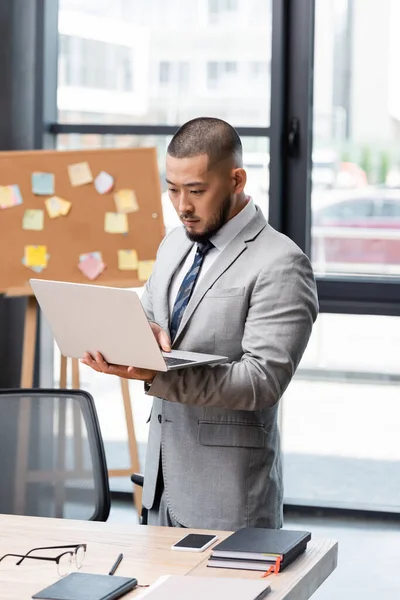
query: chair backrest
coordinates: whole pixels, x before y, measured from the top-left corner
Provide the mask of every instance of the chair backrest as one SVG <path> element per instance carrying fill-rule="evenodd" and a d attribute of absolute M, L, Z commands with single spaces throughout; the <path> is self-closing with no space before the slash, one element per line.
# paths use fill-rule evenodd
<path fill-rule="evenodd" d="M 105 452 L 94 402 L 91 395 L 82 390 L 36 389 L 17 389 L 13 390 L 0 390 L 0 513 L 106 521 L 110 508 L 110 495 Z"/>

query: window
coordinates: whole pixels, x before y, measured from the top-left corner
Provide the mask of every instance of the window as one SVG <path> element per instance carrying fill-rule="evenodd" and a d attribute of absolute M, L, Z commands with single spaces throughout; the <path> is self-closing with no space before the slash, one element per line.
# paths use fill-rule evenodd
<path fill-rule="evenodd" d="M 250 4 L 236 0 L 196 1 L 172 0 L 168 2 L 156 0 L 60 0 L 59 21 L 60 42 L 59 47 L 59 82 L 58 99 L 59 119 L 69 123 L 74 122 L 73 115 L 82 123 L 92 122 L 90 114 L 96 113 L 96 123 L 113 123 L 167 125 L 177 125 L 199 115 L 211 115 L 225 119 L 238 127 L 268 127 L 270 116 L 270 85 L 269 66 L 259 80 L 254 77 L 247 80 L 248 66 L 255 62 L 270 64 L 271 50 L 271 0 L 264 0 L 261 5 L 269 7 L 259 19 L 249 24 Z M 211 24 L 209 17 L 211 13 L 216 15 L 217 20 Z M 232 44 L 232 40 L 240 40 L 240 44 Z"/>
<path fill-rule="evenodd" d="M 270 65 L 267 61 L 253 61 L 249 63 L 250 75 L 251 78 L 262 79 L 265 83 L 265 77 L 269 75 Z"/>
<path fill-rule="evenodd" d="M 59 67 L 59 85 L 130 92 L 133 87 L 133 75 L 132 52 L 129 48 L 116 45 L 110 46 L 103 42 L 81 38 L 61 35 L 60 40 Z"/>
<path fill-rule="evenodd" d="M 223 67 L 222 68 L 223 72 L 227 73 L 228 74 L 236 73 L 237 69 L 237 65 L 236 62 L 230 61 L 223 63 Z"/>
<path fill-rule="evenodd" d="M 228 18 L 234 13 L 238 10 L 238 0 L 208 0 L 209 20 L 210 24 L 220 23 Z"/>
<path fill-rule="evenodd" d="M 105 4 L 118 6 L 118 2 L 84 0 L 74 1 L 74 10 L 84 20 L 89 41 L 106 45 L 111 54 L 115 46 L 129 48 L 130 55 L 123 58 L 130 64 L 135 93 L 124 103 L 118 88 L 90 96 L 90 86 L 64 100 L 62 90 L 73 86 L 82 49 L 77 47 L 81 34 L 64 13 L 71 0 L 60 0 L 59 121 L 71 123 L 128 124 L 150 126 L 177 125 L 200 114 L 219 116 L 239 127 L 271 127 L 272 173 L 275 189 L 269 211 L 269 138 L 242 136 L 249 192 L 275 224 L 306 249 L 307 191 L 309 169 L 305 153 L 295 161 L 287 160 L 283 177 L 277 168 L 284 133 L 278 124 L 290 116 L 284 105 L 299 110 L 302 140 L 313 128 L 312 173 L 312 261 L 317 272 L 322 310 L 398 313 L 398 285 L 380 281 L 382 275 L 399 275 L 400 240 L 397 202 L 400 191 L 399 37 L 400 11 L 397 0 L 368 0 L 368 11 L 360 0 L 316 0 L 313 95 L 308 86 L 313 67 L 309 58 L 312 33 L 311 2 L 307 3 L 305 14 L 295 1 L 287 18 L 278 1 L 274 3 L 274 23 L 282 23 L 274 33 L 274 66 L 291 65 L 282 75 L 288 86 L 286 99 L 276 85 L 273 109 L 279 118 L 270 123 L 270 93 L 272 1 L 266 0 L 199 0 L 195 2 L 151 0 L 131 0 L 135 18 L 129 23 L 113 9 L 113 28 L 101 27 L 111 14 Z M 389 481 L 398 481 L 397 410 L 394 394 L 399 382 L 399 317 L 322 314 L 318 319 L 309 348 L 283 400 L 282 443 L 285 455 L 286 499 L 307 503 L 382 506 L 391 498 L 391 508 L 399 509 L 398 492 L 386 494 L 384 481 L 378 494 L 368 491 L 363 471 L 374 478 L 377 471 Z M 165 197 L 164 151 L 170 138 L 162 135 L 58 134 L 58 148 L 157 145 L 166 231 L 176 225 L 176 217 Z M 103 389 L 99 382 L 87 376 L 82 383 L 97 396 L 111 466 L 121 466 L 118 443 L 125 441 L 122 413 L 111 412 L 108 398 L 116 389 Z M 138 439 L 145 444 L 147 411 L 141 389 L 132 389 Z M 290 39 L 286 62 L 281 60 L 281 39 Z M 102 46 L 97 46 L 98 62 L 105 61 Z M 313 124 L 307 120 L 313 98 Z M 371 30 L 377 41 L 371 44 Z M 342 485 L 349 480 L 347 492 Z"/>
<path fill-rule="evenodd" d="M 162 61 L 159 66 L 159 82 L 161 86 L 168 86 L 178 91 L 186 90 L 189 86 L 190 82 L 190 63 L 186 62 L 177 62 L 173 63 Z"/>
<path fill-rule="evenodd" d="M 295 377 L 284 396 L 282 403 L 282 446 L 284 454 L 284 484 L 286 501 L 292 503 L 393 511 L 400 511 L 400 445 L 398 440 L 399 418 L 398 388 L 400 381 L 400 317 L 321 314 L 318 318 L 308 347 Z"/>
<path fill-rule="evenodd" d="M 215 89 L 229 85 L 232 85 L 232 81 L 236 81 L 234 77 L 237 72 L 237 63 L 233 61 L 226 61 L 222 62 L 209 62 L 207 65 L 207 81 L 209 89 Z"/>
<path fill-rule="evenodd" d="M 159 69 L 159 78 L 160 84 L 166 84 L 170 82 L 171 78 L 171 63 L 162 61 L 164 62 L 160 62 Z"/>
<path fill-rule="evenodd" d="M 218 75 L 218 63 L 216 62 L 210 62 L 208 63 L 207 64 L 207 77 L 208 87 L 211 89 L 217 87 Z"/>
<path fill-rule="evenodd" d="M 190 64 L 187 62 L 180 62 L 179 65 L 179 85 L 180 89 L 187 89 L 189 88 L 190 80 Z"/>
<path fill-rule="evenodd" d="M 312 206 L 314 225 L 328 219 L 337 220 L 329 230 L 312 227 L 312 261 L 319 274 L 339 273 L 361 275 L 400 275 L 400 243 L 399 210 L 396 201 L 389 202 L 385 199 L 396 194 L 395 189 L 400 183 L 400 90 L 397 82 L 400 65 L 398 34 L 400 23 L 400 4 L 395 0 L 369 0 L 367 10 L 365 3 L 346 0 L 317 0 L 315 30 L 314 129 L 313 133 Z M 374 203 L 375 215 L 371 213 L 370 201 Z M 371 45 L 371 32 L 375 42 Z"/>

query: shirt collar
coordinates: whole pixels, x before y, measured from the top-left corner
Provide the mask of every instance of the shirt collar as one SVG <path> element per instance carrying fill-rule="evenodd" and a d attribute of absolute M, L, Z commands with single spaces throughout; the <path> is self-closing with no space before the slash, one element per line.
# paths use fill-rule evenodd
<path fill-rule="evenodd" d="M 252 199 L 249 195 L 248 197 L 248 201 L 245 207 L 234 217 L 225 223 L 223 226 L 210 240 L 213 244 L 220 252 L 225 249 L 232 240 L 237 236 L 239 232 L 247 226 L 256 214 L 256 208 Z"/>

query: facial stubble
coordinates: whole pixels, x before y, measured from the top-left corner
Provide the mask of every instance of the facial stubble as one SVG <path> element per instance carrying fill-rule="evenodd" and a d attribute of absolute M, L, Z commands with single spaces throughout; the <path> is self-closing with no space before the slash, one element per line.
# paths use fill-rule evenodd
<path fill-rule="evenodd" d="M 190 233 L 185 229 L 187 237 L 192 241 L 198 243 L 204 243 L 216 234 L 227 221 L 231 207 L 231 197 L 227 196 L 224 200 L 217 214 L 212 222 L 207 226 L 206 230 L 200 233 Z"/>

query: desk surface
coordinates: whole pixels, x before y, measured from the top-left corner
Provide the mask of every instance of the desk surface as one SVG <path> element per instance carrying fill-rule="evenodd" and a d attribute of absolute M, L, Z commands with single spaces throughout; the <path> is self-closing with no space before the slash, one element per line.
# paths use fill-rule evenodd
<path fill-rule="evenodd" d="M 35 547 L 67 544 L 88 543 L 87 552 L 82 572 L 107 573 L 121 551 L 125 555 L 117 571 L 117 575 L 137 577 L 139 584 L 151 584 L 161 575 L 173 574 L 218 577 L 260 578 L 259 572 L 212 569 L 205 567 L 210 550 L 200 553 L 171 551 L 171 545 L 191 530 L 92 522 L 4 515 L 0 515 L 0 556 L 9 553 L 22 554 Z M 308 545 L 308 550 L 283 572 L 269 577 L 272 592 L 267 596 L 272 600 L 307 600 L 337 566 L 337 542 L 328 540 L 312 540 Z M 54 562 L 38 561 L 28 561 L 17 567 L 11 558 L 0 562 L 0 600 L 28 600 L 35 593 L 58 579 L 57 568 Z M 218 532 L 219 542 L 226 537 L 230 532 Z M 123 597 L 128 599 L 135 598 L 140 589 Z"/>

